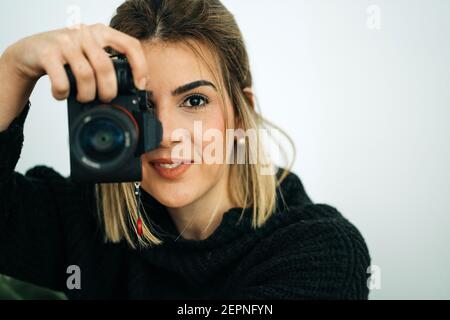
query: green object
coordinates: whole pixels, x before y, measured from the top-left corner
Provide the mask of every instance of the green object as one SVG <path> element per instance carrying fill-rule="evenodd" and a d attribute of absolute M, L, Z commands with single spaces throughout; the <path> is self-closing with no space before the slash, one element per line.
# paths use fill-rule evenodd
<path fill-rule="evenodd" d="M 0 300 L 67 300 L 67 299 L 64 293 L 58 292 L 21 281 L 11 278 L 6 276 L 0 275 Z"/>

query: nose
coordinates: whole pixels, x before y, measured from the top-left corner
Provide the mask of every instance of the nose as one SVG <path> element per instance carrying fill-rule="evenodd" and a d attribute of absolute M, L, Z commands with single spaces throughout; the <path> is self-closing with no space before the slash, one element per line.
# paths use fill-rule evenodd
<path fill-rule="evenodd" d="M 156 108 L 156 114 L 158 118 L 162 125 L 163 133 L 161 142 L 160 147 L 169 149 L 173 147 L 174 144 L 181 142 L 181 138 L 180 140 L 179 137 L 174 137 L 178 139 L 173 139 L 173 131 L 178 128 L 177 124 L 177 120 L 175 114 L 171 111 L 169 107 L 160 106 Z"/>

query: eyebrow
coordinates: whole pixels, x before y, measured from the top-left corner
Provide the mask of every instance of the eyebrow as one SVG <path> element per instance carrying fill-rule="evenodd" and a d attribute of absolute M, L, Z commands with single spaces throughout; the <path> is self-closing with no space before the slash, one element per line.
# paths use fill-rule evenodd
<path fill-rule="evenodd" d="M 217 91 L 217 89 L 215 85 L 209 81 L 205 80 L 201 80 L 183 85 L 173 91 L 172 92 L 172 96 L 177 96 L 202 86 L 209 86 L 213 88 Z M 154 96 L 152 91 L 148 91 L 148 96 L 150 97 Z"/>

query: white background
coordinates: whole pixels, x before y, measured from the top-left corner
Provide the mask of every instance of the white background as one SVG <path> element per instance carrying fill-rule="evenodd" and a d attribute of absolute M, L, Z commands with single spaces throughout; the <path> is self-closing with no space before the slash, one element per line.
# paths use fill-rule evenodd
<path fill-rule="evenodd" d="M 302 179 L 308 193 L 315 202 L 332 204 L 356 225 L 367 241 L 374 264 L 381 268 L 381 289 L 371 291 L 371 299 L 413 299 L 450 298 L 450 169 L 449 135 L 450 105 L 450 0 L 335 1 L 319 0 L 300 1 L 226 0 L 225 4 L 235 15 L 247 42 L 255 81 L 255 89 L 263 115 L 287 131 L 295 141 L 298 155 L 294 170 Z M 31 98 L 32 108 L 25 126 L 25 145 L 16 170 L 22 173 L 36 165 L 43 164 L 54 168 L 67 177 L 70 173 L 66 102 L 58 102 L 51 97 L 49 80 L 46 76 L 38 84 Z M 114 10 L 123 1 L 45 1 L 17 0 L 2 2 L 0 14 L 0 51 L 21 38 L 39 32 L 65 27 L 69 14 L 66 10 L 71 5 L 80 6 L 82 23 L 109 22 Z M 374 4 L 380 11 L 380 29 L 370 29 L 366 22 L 371 17 L 367 9 Z"/>

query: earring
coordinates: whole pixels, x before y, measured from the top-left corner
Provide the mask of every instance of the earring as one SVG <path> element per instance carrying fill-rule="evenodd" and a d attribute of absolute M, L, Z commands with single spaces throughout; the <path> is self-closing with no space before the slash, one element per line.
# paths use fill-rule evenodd
<path fill-rule="evenodd" d="M 135 193 L 137 207 L 137 211 L 138 217 L 136 222 L 137 226 L 137 233 L 139 237 L 142 237 L 143 233 L 142 226 L 141 212 L 140 211 L 141 197 L 140 182 L 135 182 L 134 184 L 135 188 L 134 195 Z"/>

